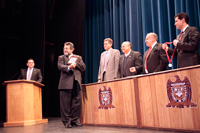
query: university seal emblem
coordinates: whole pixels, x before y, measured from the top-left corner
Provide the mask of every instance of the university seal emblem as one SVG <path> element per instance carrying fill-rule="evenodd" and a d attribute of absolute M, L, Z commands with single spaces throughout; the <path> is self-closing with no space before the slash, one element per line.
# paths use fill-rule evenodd
<path fill-rule="evenodd" d="M 98 109 L 104 109 L 115 108 L 114 104 L 113 106 L 112 103 L 112 91 L 110 87 L 109 86 L 107 90 L 105 85 L 104 87 L 103 85 L 103 87 L 99 89 L 99 99 L 100 107 L 99 105 Z"/>
<path fill-rule="evenodd" d="M 182 81 L 181 81 L 180 77 L 177 75 L 172 76 L 176 78 L 176 81 L 174 82 L 171 81 L 171 79 L 168 79 L 167 84 L 167 92 L 169 100 L 169 103 L 165 106 L 167 107 L 171 107 L 184 108 L 184 106 L 188 107 L 192 106 L 190 107 L 195 107 L 198 105 L 196 104 L 195 103 L 191 101 L 192 97 L 192 89 L 190 81 L 188 77 L 186 75 Z"/>

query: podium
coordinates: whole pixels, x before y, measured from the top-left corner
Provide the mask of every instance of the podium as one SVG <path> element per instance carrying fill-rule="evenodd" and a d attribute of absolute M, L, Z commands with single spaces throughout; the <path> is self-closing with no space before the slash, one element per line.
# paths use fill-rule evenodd
<path fill-rule="evenodd" d="M 82 84 L 82 105 L 81 120 L 84 125 L 116 126 L 125 127 L 132 127 L 154 129 L 190 132 L 200 132 L 200 81 L 199 83 L 200 75 L 200 65 L 199 65 L 176 69 L 153 73 L 129 77 L 113 80 L 102 82 L 86 84 Z"/>
<path fill-rule="evenodd" d="M 48 119 L 42 119 L 42 96 L 41 87 L 44 86 L 44 85 L 35 81 L 21 80 L 9 80 L 11 81 L 6 81 L 2 84 L 6 86 L 6 122 L 4 123 L 4 127 L 17 126 L 22 126 L 31 125 L 48 122 Z"/>

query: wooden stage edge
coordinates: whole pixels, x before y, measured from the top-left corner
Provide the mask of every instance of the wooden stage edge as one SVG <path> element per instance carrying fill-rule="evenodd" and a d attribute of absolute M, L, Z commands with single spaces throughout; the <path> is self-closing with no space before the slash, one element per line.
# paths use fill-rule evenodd
<path fill-rule="evenodd" d="M 199 133 L 200 131 L 200 130 L 194 130 L 190 129 L 192 130 L 186 129 L 181 129 L 167 128 L 155 127 L 141 126 L 140 127 L 131 125 L 122 125 L 118 124 L 120 125 L 116 124 L 108 124 L 110 125 L 106 124 L 93 124 L 85 123 L 82 125 L 91 126 L 95 126 L 99 127 L 97 126 L 102 127 L 116 127 L 131 128 L 137 128 L 148 129 L 157 130 L 164 131 L 168 131 L 183 132 L 190 132 L 194 133 L 198 132 Z"/>
<path fill-rule="evenodd" d="M 168 128 L 154 127 L 143 126 L 139 127 L 143 129 L 147 129 L 160 130 L 169 131 L 182 132 L 187 132 L 192 133 L 190 132 L 194 133 L 192 132 L 196 133 L 199 133 L 200 131 L 200 130 L 188 129 L 182 129 Z"/>
<path fill-rule="evenodd" d="M 32 120 L 28 121 L 14 122 L 8 122 L 4 123 L 4 127 L 8 127 L 21 126 L 35 125 L 36 124 L 47 123 L 48 121 L 48 119 L 42 119 L 38 120 Z"/>
<path fill-rule="evenodd" d="M 85 123 L 82 125 L 92 126 L 96 126 L 109 127 L 121 127 L 134 128 L 139 128 L 135 125 L 129 125 L 115 124 L 108 124 L 110 125 L 106 124 L 93 124 Z"/>

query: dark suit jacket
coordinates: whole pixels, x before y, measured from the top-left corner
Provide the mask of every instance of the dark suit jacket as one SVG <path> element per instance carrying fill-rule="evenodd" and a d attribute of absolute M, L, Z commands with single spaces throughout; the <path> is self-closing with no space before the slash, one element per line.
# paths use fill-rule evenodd
<path fill-rule="evenodd" d="M 140 52 L 134 51 L 131 50 L 130 54 L 128 56 L 126 65 L 125 69 L 126 73 L 126 76 L 131 76 L 139 74 L 142 72 L 142 66 L 143 68 L 142 61 L 142 57 Z M 124 54 L 120 56 L 119 63 L 119 73 L 121 79 L 123 76 L 124 60 L 125 54 Z M 136 68 L 136 72 L 132 73 L 131 71 L 130 73 L 130 69 L 131 67 L 135 67 Z"/>
<path fill-rule="evenodd" d="M 33 71 L 31 76 L 31 80 L 37 81 L 37 82 L 41 83 L 42 81 L 42 77 L 41 70 L 36 68 L 33 68 Z M 26 79 L 27 73 L 27 69 L 21 69 L 21 73 L 18 79 Z"/>
<path fill-rule="evenodd" d="M 196 27 L 192 27 L 188 26 L 182 36 L 181 40 L 177 44 L 176 50 L 174 56 L 177 56 L 177 66 L 178 68 L 190 66 L 199 64 L 199 55 L 198 51 L 199 45 L 199 39 L 200 37 L 198 29 Z M 173 49 L 169 48 L 168 50 L 168 54 L 171 55 L 172 55 L 173 51 Z M 178 41 L 179 39 L 180 33 L 177 37 Z"/>
<path fill-rule="evenodd" d="M 83 61 L 81 56 L 80 55 L 76 65 L 76 68 L 71 70 L 68 70 L 68 66 L 67 63 L 69 60 L 69 58 L 64 55 L 62 55 L 58 57 L 58 68 L 60 71 L 61 72 L 60 79 L 58 87 L 58 89 L 73 89 L 74 79 L 77 80 L 80 86 L 81 89 L 81 79 L 82 81 L 81 75 L 81 71 L 84 71 L 86 67 Z M 78 56 L 77 54 L 76 56 Z"/>
<path fill-rule="evenodd" d="M 167 69 L 168 60 L 165 52 L 162 48 L 162 44 L 158 43 L 157 42 L 151 51 L 147 59 L 147 67 L 148 73 L 158 72 L 159 71 L 163 71 Z M 143 73 L 147 73 L 145 71 L 145 62 L 146 56 L 148 52 L 148 50 L 144 53 L 143 60 Z"/>

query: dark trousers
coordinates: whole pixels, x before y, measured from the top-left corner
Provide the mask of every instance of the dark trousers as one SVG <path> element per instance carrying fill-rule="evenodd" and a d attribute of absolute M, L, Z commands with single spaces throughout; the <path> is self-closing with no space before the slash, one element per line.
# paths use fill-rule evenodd
<path fill-rule="evenodd" d="M 78 82 L 79 81 L 74 80 L 73 89 L 66 89 L 60 90 L 60 106 L 61 118 L 63 123 L 66 124 L 73 122 L 73 123 L 80 122 L 80 118 L 81 104 L 81 91 L 80 86 Z"/>

